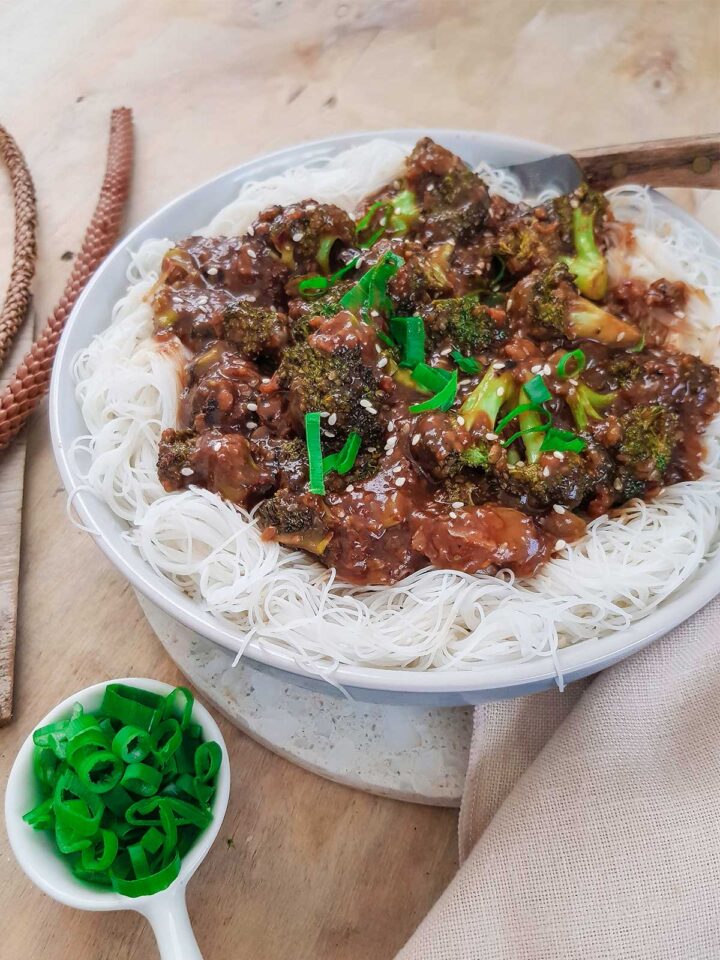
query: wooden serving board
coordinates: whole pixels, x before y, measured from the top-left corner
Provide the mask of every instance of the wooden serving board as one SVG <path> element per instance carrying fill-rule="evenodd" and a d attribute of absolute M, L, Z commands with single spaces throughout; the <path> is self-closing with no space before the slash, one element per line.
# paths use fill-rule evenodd
<path fill-rule="evenodd" d="M 15 440 L 9 449 L 0 455 L 0 726 L 12 720 L 15 653 L 16 645 L 23 493 L 25 468 L 26 442 L 24 431 Z M 33 317 L 29 317 L 19 334 L 0 377 L 0 389 L 4 388 L 16 366 L 18 358 L 24 354 L 32 343 L 33 329 Z"/>

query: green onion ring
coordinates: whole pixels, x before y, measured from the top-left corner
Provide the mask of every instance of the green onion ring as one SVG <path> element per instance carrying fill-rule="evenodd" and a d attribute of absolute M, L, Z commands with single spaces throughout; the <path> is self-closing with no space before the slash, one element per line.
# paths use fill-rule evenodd
<path fill-rule="evenodd" d="M 133 763 L 127 765 L 120 782 L 130 792 L 145 797 L 149 797 L 156 793 L 161 784 L 162 776 L 158 770 L 144 763 Z"/>
<path fill-rule="evenodd" d="M 583 350 L 579 349 L 575 349 L 564 354 L 557 365 L 557 375 L 562 379 L 574 378 L 579 376 L 586 367 L 586 356 Z M 574 361 L 576 368 L 570 371 L 567 370 L 570 361 Z"/>

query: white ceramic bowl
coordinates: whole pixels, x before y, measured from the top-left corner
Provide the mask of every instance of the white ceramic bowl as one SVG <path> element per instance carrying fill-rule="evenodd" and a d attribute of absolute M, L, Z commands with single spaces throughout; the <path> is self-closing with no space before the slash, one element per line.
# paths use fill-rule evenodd
<path fill-rule="evenodd" d="M 190 234 L 233 199 L 245 180 L 263 178 L 318 157 L 329 156 L 380 135 L 409 145 L 428 134 L 473 164 L 483 160 L 499 166 L 541 158 L 556 150 L 541 144 L 497 134 L 438 129 L 406 129 L 355 134 L 299 145 L 246 163 L 176 199 L 141 224 L 116 247 L 87 286 L 70 317 L 55 360 L 50 391 L 50 423 L 55 456 L 66 488 L 71 492 L 80 483 L 68 454 L 75 438 L 87 432 L 74 393 L 72 366 L 74 355 L 108 324 L 113 306 L 125 290 L 128 253 L 150 237 L 182 237 Z M 420 672 L 341 666 L 333 677 L 355 698 L 374 702 L 458 705 L 523 695 L 549 687 L 555 682 L 556 672 L 549 658 L 498 665 L 487 665 L 475 671 Z M 98 545 L 137 589 L 185 625 L 236 653 L 241 639 L 233 629 L 202 610 L 200 606 L 153 571 L 121 536 L 125 526 L 104 503 L 86 492 L 78 492 L 73 501 L 81 518 L 96 534 Z M 589 639 L 558 652 L 559 665 L 566 682 L 592 674 L 634 653 L 687 618 L 720 591 L 720 555 L 708 562 L 658 609 L 620 634 Z M 333 689 L 325 682 L 302 672 L 287 653 L 266 648 L 251 640 L 244 655 L 261 668 L 284 673 L 288 680 L 328 692 Z M 694 227 L 713 256 L 720 256 L 720 241 L 664 197 L 657 195 L 657 201 L 676 217 Z"/>
<path fill-rule="evenodd" d="M 69 906 L 90 911 L 133 910 L 145 916 L 153 927 L 163 960 L 202 960 L 190 926 L 185 903 L 186 885 L 212 846 L 224 818 L 229 798 L 230 772 L 226 746 L 219 728 L 207 710 L 196 701 L 192 719 L 201 725 L 205 741 L 216 741 L 221 747 L 223 760 L 217 779 L 217 786 L 212 806 L 213 819 L 183 859 L 179 875 L 167 889 L 150 896 L 130 898 L 83 883 L 76 878 L 56 851 L 49 832 L 32 830 L 21 818 L 41 800 L 34 776 L 32 763 L 34 745 L 31 733 L 21 747 L 9 775 L 5 800 L 5 819 L 10 844 L 17 860 L 30 879 L 48 895 Z M 122 678 L 93 685 L 64 700 L 35 725 L 34 729 L 69 717 L 74 704 L 79 703 L 88 711 L 98 710 L 105 689 L 109 683 L 124 683 L 166 696 L 174 687 L 160 681 L 140 678 Z"/>

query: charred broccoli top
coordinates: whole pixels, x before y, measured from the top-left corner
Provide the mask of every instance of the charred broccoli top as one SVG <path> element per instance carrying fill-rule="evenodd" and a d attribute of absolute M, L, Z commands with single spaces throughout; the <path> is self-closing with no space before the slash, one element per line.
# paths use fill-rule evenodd
<path fill-rule="evenodd" d="M 330 271 L 330 256 L 333 246 L 338 242 L 347 246 L 351 245 L 355 238 L 355 225 L 346 212 L 332 204 L 320 204 L 313 200 L 307 200 L 285 207 L 274 207 L 263 213 L 253 226 L 256 237 L 266 239 L 277 252 L 285 265 L 298 272 L 307 272 L 319 270 L 326 275 Z"/>
<path fill-rule="evenodd" d="M 224 316 L 223 333 L 225 339 L 237 345 L 239 351 L 247 357 L 254 358 L 262 354 L 277 354 L 285 345 L 288 339 L 287 316 L 273 307 L 259 306 L 245 299 L 239 299 L 226 309 Z"/>

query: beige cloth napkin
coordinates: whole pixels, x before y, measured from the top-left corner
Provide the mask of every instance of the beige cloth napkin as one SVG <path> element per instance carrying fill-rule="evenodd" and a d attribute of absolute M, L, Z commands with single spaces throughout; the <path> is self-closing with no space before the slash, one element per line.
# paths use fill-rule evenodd
<path fill-rule="evenodd" d="M 718 599 L 662 640 L 590 681 L 520 700 L 478 707 L 459 827 L 462 865 L 455 879 L 396 960 L 707 960 L 720 958 L 720 612 Z"/>

